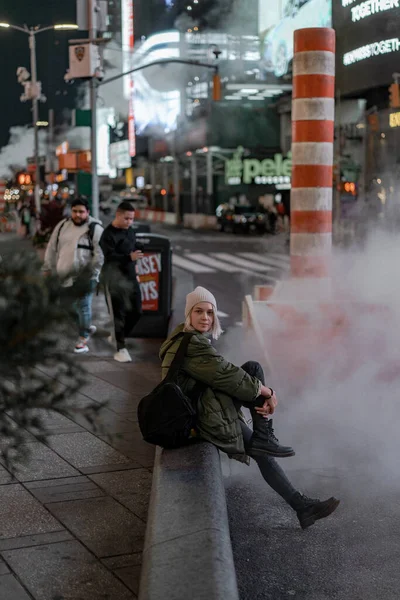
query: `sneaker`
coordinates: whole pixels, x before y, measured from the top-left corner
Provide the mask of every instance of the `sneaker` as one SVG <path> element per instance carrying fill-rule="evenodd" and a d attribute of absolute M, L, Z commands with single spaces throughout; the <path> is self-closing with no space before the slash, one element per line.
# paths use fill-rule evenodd
<path fill-rule="evenodd" d="M 309 498 L 297 492 L 290 505 L 295 509 L 301 526 L 303 530 L 311 526 L 318 520 L 327 517 L 334 512 L 340 503 L 340 500 L 332 497 L 325 501 L 321 501 L 318 499 Z"/>
<path fill-rule="evenodd" d="M 97 327 L 95 325 L 91 325 L 89 329 L 89 335 L 91 336 L 95 335 L 97 331 Z"/>
<path fill-rule="evenodd" d="M 87 345 L 88 340 L 84 338 L 79 338 L 79 339 L 75 346 L 74 353 L 80 354 L 89 352 L 89 349 Z"/>
<path fill-rule="evenodd" d="M 274 433 L 273 424 L 273 419 L 268 420 L 264 420 L 264 423 L 259 425 L 254 431 L 248 448 L 246 452 L 250 457 L 267 455 L 275 457 L 290 457 L 296 455 L 292 447 L 286 447 L 281 445 Z"/>
<path fill-rule="evenodd" d="M 118 362 L 125 363 L 132 362 L 132 359 L 127 349 L 123 348 L 118 351 L 114 356 L 114 360 Z"/>

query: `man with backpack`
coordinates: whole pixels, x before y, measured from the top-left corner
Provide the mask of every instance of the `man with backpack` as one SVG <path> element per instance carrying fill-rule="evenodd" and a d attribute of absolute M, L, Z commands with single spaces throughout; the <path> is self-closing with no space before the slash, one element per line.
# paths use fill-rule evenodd
<path fill-rule="evenodd" d="M 89 352 L 88 340 L 96 331 L 96 327 L 92 323 L 92 302 L 93 294 L 97 286 L 104 258 L 99 242 L 103 232 L 102 223 L 89 216 L 89 205 L 87 200 L 78 198 L 71 202 L 71 217 L 62 220 L 55 228 L 50 239 L 46 250 L 43 271 L 59 275 L 63 280 L 62 284 L 64 288 L 64 299 L 74 301 L 79 325 L 79 338 L 75 346 L 74 352 L 79 354 Z M 74 289 L 79 273 L 87 270 L 89 274 L 89 291 L 82 296 Z"/>

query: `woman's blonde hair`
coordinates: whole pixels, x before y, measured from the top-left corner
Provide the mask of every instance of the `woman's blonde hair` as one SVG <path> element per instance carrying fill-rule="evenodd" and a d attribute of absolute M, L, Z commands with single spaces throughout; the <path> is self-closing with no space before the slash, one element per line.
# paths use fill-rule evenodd
<path fill-rule="evenodd" d="M 213 339 L 218 340 L 223 332 L 216 310 L 214 306 L 212 306 L 213 310 L 213 325 L 210 332 Z M 195 307 L 193 307 L 190 312 L 185 321 L 184 326 L 184 331 L 191 332 L 195 331 L 194 327 L 191 324 L 191 318 L 192 312 Z"/>

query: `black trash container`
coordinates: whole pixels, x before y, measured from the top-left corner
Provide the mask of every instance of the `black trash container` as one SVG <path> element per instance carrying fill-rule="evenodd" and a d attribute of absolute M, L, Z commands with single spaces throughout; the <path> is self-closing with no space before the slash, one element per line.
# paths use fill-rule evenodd
<path fill-rule="evenodd" d="M 149 223 L 144 223 L 135 221 L 132 226 L 132 228 L 135 232 L 136 234 L 143 233 L 147 233 L 145 234 L 151 233 L 151 228 Z"/>
<path fill-rule="evenodd" d="M 143 315 L 132 333 L 132 337 L 149 338 L 166 338 L 168 334 L 168 327 L 172 312 L 172 252 L 170 239 L 162 235 L 140 233 L 136 235 L 137 243 L 143 246 L 144 258 L 138 261 L 138 267 L 142 299 Z"/>

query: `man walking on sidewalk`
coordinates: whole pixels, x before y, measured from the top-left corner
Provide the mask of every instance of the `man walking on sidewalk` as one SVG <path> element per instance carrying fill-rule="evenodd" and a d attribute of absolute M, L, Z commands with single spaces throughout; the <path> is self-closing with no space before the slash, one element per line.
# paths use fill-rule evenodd
<path fill-rule="evenodd" d="M 64 279 L 63 283 L 64 289 L 63 300 L 75 302 L 79 328 L 79 338 L 75 346 L 74 353 L 85 353 L 89 351 L 88 344 L 89 337 L 96 332 L 96 327 L 92 323 L 92 298 L 99 280 L 100 273 L 104 260 L 103 254 L 99 244 L 103 229 L 101 222 L 89 216 L 89 205 L 86 199 L 74 199 L 71 204 L 71 218 L 64 219 L 57 225 L 52 234 L 46 250 L 43 271 L 47 273 L 55 273 Z M 80 271 L 89 268 L 90 275 L 89 290 L 85 295 L 80 296 L 74 287 Z"/>
<path fill-rule="evenodd" d="M 100 244 L 104 254 L 104 276 L 106 285 L 107 301 L 114 323 L 114 332 L 117 352 L 114 356 L 115 360 L 122 363 L 131 362 L 132 359 L 126 347 L 126 337 L 130 335 L 141 316 L 142 310 L 141 293 L 137 275 L 136 266 L 137 260 L 143 257 L 142 251 L 137 245 L 135 232 L 131 227 L 134 221 L 135 213 L 134 207 L 128 202 L 124 201 L 119 205 L 113 222 L 105 229 L 100 241 Z M 121 278 L 125 289 L 121 289 Z"/>

